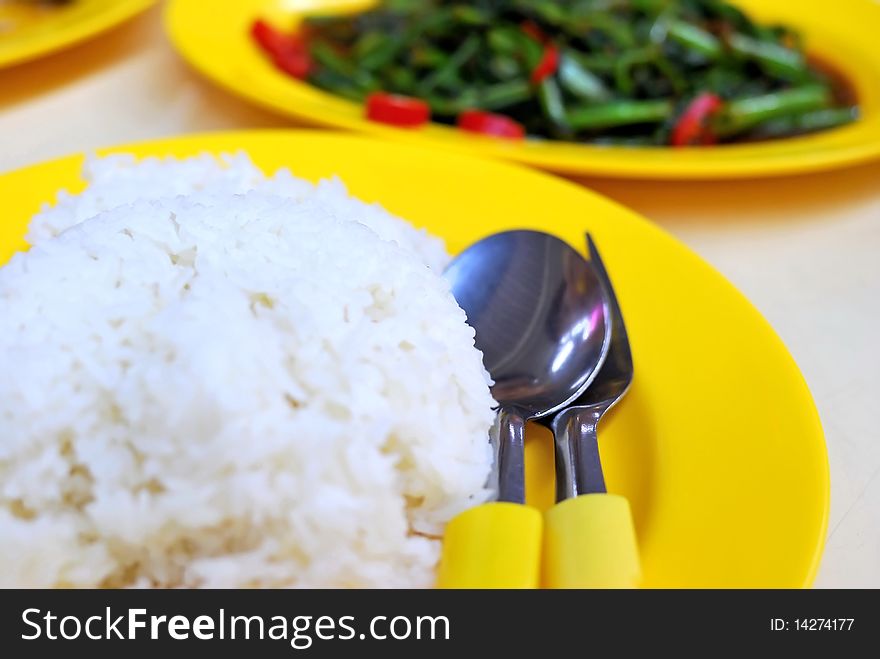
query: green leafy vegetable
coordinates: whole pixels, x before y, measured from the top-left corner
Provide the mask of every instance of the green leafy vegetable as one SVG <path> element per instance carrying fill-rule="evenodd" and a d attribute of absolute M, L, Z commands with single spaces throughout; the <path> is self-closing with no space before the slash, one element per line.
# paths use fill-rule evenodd
<path fill-rule="evenodd" d="M 466 109 L 500 113 L 526 127 L 535 136 L 599 143 L 653 145 L 676 143 L 671 135 L 698 135 L 705 142 L 774 138 L 837 127 L 855 120 L 859 111 L 836 77 L 810 63 L 799 36 L 786 26 L 757 24 L 738 8 L 723 0 L 388 0 L 363 13 L 308 17 L 302 36 L 313 64 L 307 79 L 318 87 L 350 99 L 363 100 L 376 90 L 416 98 L 429 103 L 434 120 L 452 124 Z M 681 129 L 694 98 L 714 97 L 711 115 Z"/>

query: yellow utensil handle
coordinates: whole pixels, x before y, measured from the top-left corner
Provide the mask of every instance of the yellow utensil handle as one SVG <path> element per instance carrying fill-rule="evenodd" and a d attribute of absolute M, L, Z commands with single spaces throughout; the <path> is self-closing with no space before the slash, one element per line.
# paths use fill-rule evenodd
<path fill-rule="evenodd" d="M 508 588 L 527 589 L 538 588 L 540 579 L 540 557 L 543 519 L 539 510 L 520 504 L 501 502 L 494 502 L 481 505 L 461 513 L 448 524 L 445 532 L 437 585 L 441 588 Z"/>
<path fill-rule="evenodd" d="M 544 588 L 637 588 L 641 578 L 640 562 L 629 502 L 621 496 L 606 494 L 588 494 L 565 500 L 557 504 L 545 513 L 542 578 Z"/>

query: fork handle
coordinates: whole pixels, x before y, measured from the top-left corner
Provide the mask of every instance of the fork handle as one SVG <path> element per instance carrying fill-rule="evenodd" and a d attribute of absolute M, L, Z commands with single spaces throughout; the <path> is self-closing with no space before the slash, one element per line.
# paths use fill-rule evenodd
<path fill-rule="evenodd" d="M 558 502 L 584 494 L 605 493 L 606 489 L 600 458 L 597 437 L 597 425 L 606 408 L 602 406 L 579 406 L 563 410 L 553 419 L 552 428 L 554 437 L 556 469 L 556 498 Z"/>
<path fill-rule="evenodd" d="M 635 588 L 639 586 L 641 574 L 637 543 L 629 503 L 624 497 L 608 494 L 589 494 L 566 500 L 557 504 L 545 513 L 542 565 L 542 585 L 546 588 Z"/>
<path fill-rule="evenodd" d="M 556 454 L 557 504 L 545 513 L 542 572 L 543 586 L 549 588 L 637 588 L 641 577 L 639 555 L 629 502 L 621 496 L 607 494 L 597 442 L 597 425 L 607 409 L 606 405 L 570 407 L 557 415 L 552 424 Z"/>

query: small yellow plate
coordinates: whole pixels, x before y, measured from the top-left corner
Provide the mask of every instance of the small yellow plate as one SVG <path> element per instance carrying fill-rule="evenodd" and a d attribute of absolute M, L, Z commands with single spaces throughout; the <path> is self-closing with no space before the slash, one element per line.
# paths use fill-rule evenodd
<path fill-rule="evenodd" d="M 219 3 L 196 0 L 170 0 L 166 12 L 166 28 L 177 49 L 196 69 L 230 91 L 267 108 L 310 123 L 353 130 L 415 144 L 427 144 L 517 161 L 561 173 L 654 179 L 699 179 L 744 178 L 823 170 L 880 157 L 880 48 L 876 39 L 880 31 L 880 4 L 867 0 L 839 0 L 831 5 L 823 0 L 737 0 L 739 4 L 760 20 L 783 22 L 802 30 L 810 50 L 845 73 L 858 92 L 864 117 L 853 125 L 809 136 L 759 143 L 688 149 L 614 147 L 534 140 L 517 143 L 461 133 L 456 129 L 435 124 L 419 129 L 401 129 L 366 121 L 361 107 L 278 72 L 249 37 L 249 26 L 256 17 L 267 17 L 291 28 L 305 12 L 349 10 L 369 4 L 369 0 L 241 0 Z"/>
<path fill-rule="evenodd" d="M 514 165 L 341 134 L 271 131 L 194 136 L 112 149 L 142 155 L 190 155 L 205 151 L 217 153 L 245 149 L 266 172 L 284 166 L 311 180 L 338 174 L 358 197 L 375 202 L 444 238 L 453 253 L 488 234 L 513 227 L 551 231 L 583 250 L 585 230 L 593 233 L 617 290 L 632 343 L 636 371 L 633 388 L 600 428 L 601 450 L 610 492 L 624 494 L 631 502 L 648 586 L 657 587 L 797 587 L 809 585 L 816 572 L 824 542 L 829 502 L 829 476 L 822 430 L 811 396 L 791 356 L 765 320 L 723 277 L 674 239 L 634 213 L 572 183 Z M 72 157 L 0 176 L 0 195 L 4 209 L 0 230 L 0 264 L 21 247 L 29 217 L 62 188 L 80 190 L 82 157 Z M 545 509 L 554 497 L 552 440 L 543 428 L 530 428 L 527 452 L 530 502 Z"/>
<path fill-rule="evenodd" d="M 151 6 L 157 0 L 74 0 L 68 5 L 56 8 L 50 7 L 34 8 L 23 6 L 16 2 L 0 3 L 0 68 L 30 60 L 77 43 L 115 26 Z"/>

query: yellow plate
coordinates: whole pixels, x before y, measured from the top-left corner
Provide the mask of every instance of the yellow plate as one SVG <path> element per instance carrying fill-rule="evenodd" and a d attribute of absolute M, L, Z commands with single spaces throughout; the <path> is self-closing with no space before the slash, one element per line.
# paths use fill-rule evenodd
<path fill-rule="evenodd" d="M 154 4 L 156 0 L 73 0 L 70 5 L 57 8 L 32 9 L 19 6 L 14 2 L 0 5 L 0 68 L 23 62 L 66 47 L 111 28 Z"/>
<path fill-rule="evenodd" d="M 550 230 L 582 249 L 585 229 L 593 232 L 614 282 L 629 330 L 636 367 L 634 387 L 601 428 L 601 449 L 610 491 L 625 495 L 631 502 L 649 587 L 800 587 L 812 583 L 824 543 L 829 497 L 829 476 L 822 430 L 811 396 L 792 358 L 766 321 L 725 279 L 678 242 L 632 212 L 574 184 L 513 165 L 340 134 L 270 131 L 197 136 L 112 149 L 144 155 L 184 155 L 245 149 L 267 172 L 286 165 L 311 180 L 338 174 L 358 197 L 379 203 L 445 239 L 452 253 L 490 233 L 514 227 Z M 0 176 L 4 212 L 0 230 L 0 264 L 21 246 L 29 217 L 60 188 L 79 189 L 82 157 L 72 157 Z M 541 508 L 553 503 L 552 441 L 542 427 L 530 428 L 527 452 L 529 499 Z"/>
<path fill-rule="evenodd" d="M 876 36 L 880 31 L 880 5 L 868 0 L 839 0 L 832 5 L 822 0 L 741 0 L 737 2 L 761 20 L 781 21 L 803 30 L 810 50 L 844 71 L 858 90 L 864 115 L 858 123 L 832 131 L 774 142 L 689 149 L 607 147 L 548 141 L 529 141 L 518 144 L 462 133 L 450 127 L 435 125 L 415 130 L 394 128 L 364 120 L 361 107 L 279 73 L 250 40 L 248 29 L 255 17 L 267 17 L 293 26 L 292 17 L 310 11 L 365 6 L 365 0 L 240 0 L 218 4 L 201 0 L 170 0 L 166 14 L 166 28 L 177 49 L 199 71 L 230 91 L 274 111 L 315 124 L 355 130 L 415 144 L 427 144 L 513 160 L 557 172 L 649 179 L 702 179 L 755 177 L 821 170 L 880 157 L 880 51 Z"/>

